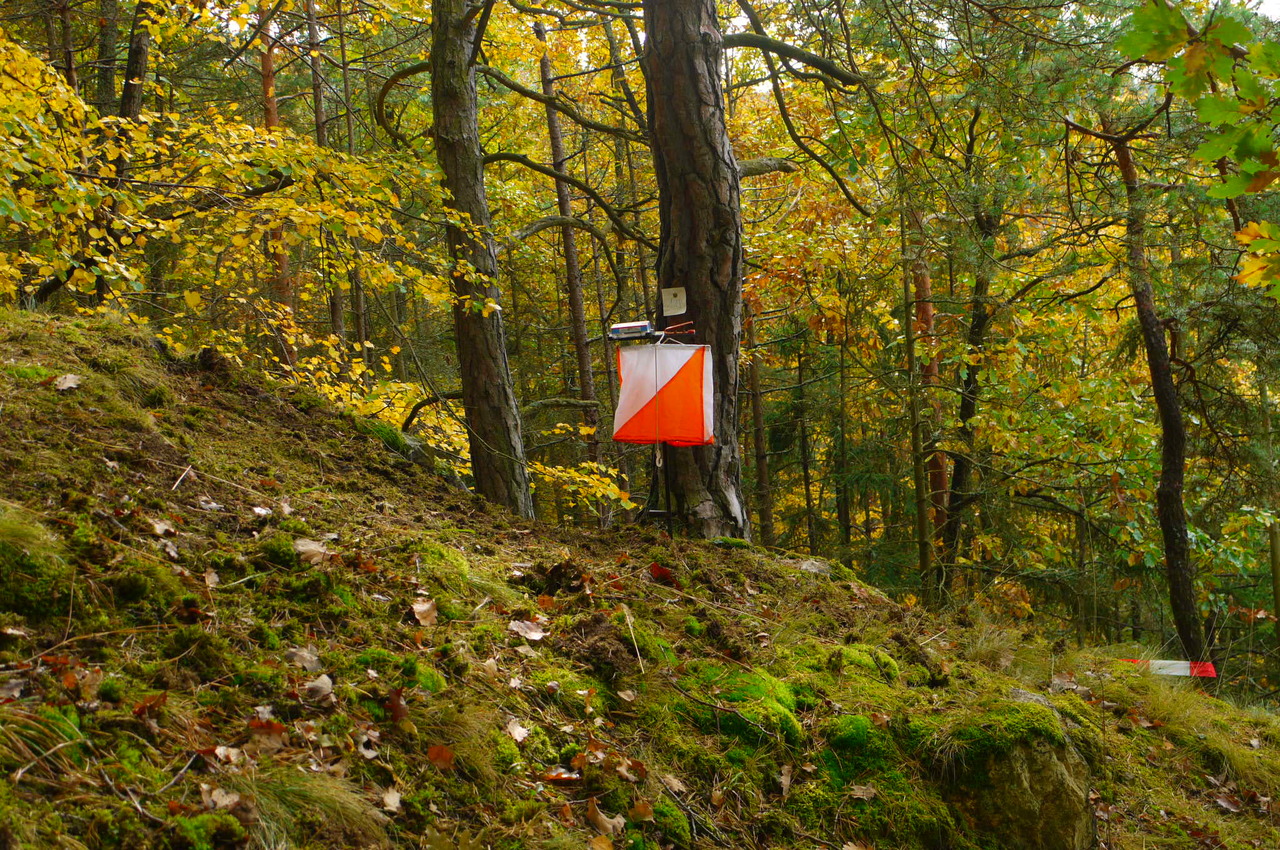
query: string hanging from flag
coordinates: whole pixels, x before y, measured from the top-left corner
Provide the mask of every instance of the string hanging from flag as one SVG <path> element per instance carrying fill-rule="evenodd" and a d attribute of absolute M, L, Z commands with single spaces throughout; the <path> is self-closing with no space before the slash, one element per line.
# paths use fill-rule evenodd
<path fill-rule="evenodd" d="M 645 444 L 664 443 L 680 447 L 714 444 L 712 363 L 709 345 L 664 345 L 654 344 L 618 348 L 618 363 L 620 383 L 613 437 L 614 441 Z"/>

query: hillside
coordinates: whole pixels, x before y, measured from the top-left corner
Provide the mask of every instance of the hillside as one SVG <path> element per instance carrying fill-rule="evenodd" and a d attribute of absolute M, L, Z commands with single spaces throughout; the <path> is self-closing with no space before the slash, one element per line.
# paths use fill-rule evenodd
<path fill-rule="evenodd" d="M 167 360 L 142 336 L 116 322 L 0 313 L 0 476 L 0 848 L 540 848 L 779 847 L 892 848 L 1277 847 L 1280 837 L 1270 803 L 1280 788 L 1280 723 L 1269 712 L 1239 709 L 1115 659 L 1143 650 L 1131 647 L 1077 649 L 968 609 L 944 619 L 895 603 L 835 565 L 767 553 L 736 541 L 689 543 L 643 527 L 594 532 L 512 521 L 396 451 L 412 448 L 395 431 L 339 415 L 303 388 L 275 386 L 208 353 L 190 360 Z"/>

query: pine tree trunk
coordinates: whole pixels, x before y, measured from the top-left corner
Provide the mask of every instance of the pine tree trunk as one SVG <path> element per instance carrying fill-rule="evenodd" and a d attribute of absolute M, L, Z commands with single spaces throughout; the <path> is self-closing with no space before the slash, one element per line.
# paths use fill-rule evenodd
<path fill-rule="evenodd" d="M 669 452 L 674 512 L 683 526 L 696 537 L 749 536 L 749 524 L 741 494 L 737 431 L 738 359 L 742 329 L 742 256 L 740 199 L 737 164 L 727 135 L 720 76 L 722 49 L 715 0 L 644 0 L 646 51 L 645 59 L 650 133 L 659 199 L 660 238 L 657 268 L 659 288 L 686 287 L 688 311 L 676 321 L 691 321 L 696 331 L 693 341 L 710 345 L 715 386 L 714 413 L 715 445 L 700 447 L 675 447 Z"/>
<path fill-rule="evenodd" d="M 477 492 L 525 517 L 534 515 L 518 412 L 506 352 L 502 313 L 485 307 L 498 298 L 496 252 L 489 232 L 490 216 L 483 178 L 483 164 L 479 137 L 475 72 L 469 61 L 477 31 L 466 0 L 433 0 L 431 87 L 436 154 L 444 176 L 449 206 L 470 223 L 468 227 L 452 224 L 447 229 L 451 254 L 458 263 L 453 278 L 455 331 L 473 474 Z"/>
<path fill-rule="evenodd" d="M 1185 467 L 1186 435 L 1163 325 L 1156 311 L 1146 251 L 1146 203 L 1128 142 L 1114 139 L 1112 145 L 1125 187 L 1127 204 L 1125 238 L 1130 285 L 1141 330 L 1161 429 L 1161 472 L 1156 497 L 1158 518 L 1163 540 L 1172 614 L 1184 650 L 1189 660 L 1204 660 L 1206 649 L 1195 597 L 1194 565 L 1191 561 L 1183 496 Z"/>

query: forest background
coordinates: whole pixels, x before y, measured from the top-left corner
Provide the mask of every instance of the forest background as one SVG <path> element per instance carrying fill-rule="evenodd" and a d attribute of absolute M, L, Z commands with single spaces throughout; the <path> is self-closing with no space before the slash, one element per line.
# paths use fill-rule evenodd
<path fill-rule="evenodd" d="M 704 99 L 707 137 L 731 144 L 717 178 L 740 215 L 741 305 L 700 323 L 724 325 L 729 426 L 721 483 L 747 506 L 727 527 L 762 544 L 830 558 L 914 605 L 969 601 L 1083 640 L 1128 640 L 1221 663 L 1231 686 L 1274 695 L 1280 664 L 1275 598 L 1280 592 L 1279 473 L 1272 434 L 1280 329 L 1270 291 L 1280 270 L 1274 111 L 1280 62 L 1275 23 L 1243 7 L 1202 3 L 772 2 L 573 0 L 546 3 L 379 0 L 279 0 L 273 3 L 9 0 L 0 16 L 0 299 L 17 308 L 114 313 L 151 329 L 175 357 L 210 346 L 376 420 L 386 440 L 520 512 L 565 524 L 621 524 L 663 501 L 651 450 L 608 441 L 617 381 L 609 324 L 657 316 L 674 231 L 661 199 L 694 193 L 659 173 L 681 147 L 654 119 L 653 85 L 663 78 Z M 657 6 L 694 24 L 707 65 L 645 61 L 659 42 L 647 35 Z M 727 523 L 700 523 L 679 503 L 691 531 L 712 534 Z"/>

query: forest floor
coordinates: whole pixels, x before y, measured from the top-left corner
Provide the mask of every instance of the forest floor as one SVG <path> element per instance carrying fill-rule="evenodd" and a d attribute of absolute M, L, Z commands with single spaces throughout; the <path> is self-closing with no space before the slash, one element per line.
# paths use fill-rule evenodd
<path fill-rule="evenodd" d="M 1119 660 L 1140 648 L 1073 648 L 969 608 L 941 617 L 890 600 L 837 565 L 765 552 L 740 541 L 676 541 L 649 527 L 593 531 L 512 520 L 400 453 L 411 448 L 395 430 L 338 414 L 306 389 L 270 383 L 215 356 L 168 360 L 141 334 L 116 321 L 0 312 L 0 848 L 593 848 L 738 848 L 1255 847 L 1280 847 L 1272 801 L 1280 790 L 1280 720 L 1261 709 L 1238 708 Z"/>

